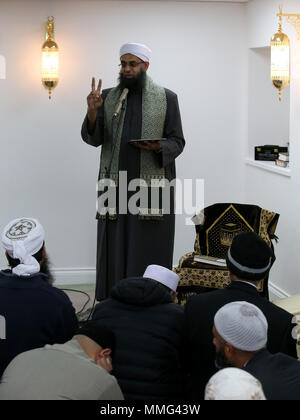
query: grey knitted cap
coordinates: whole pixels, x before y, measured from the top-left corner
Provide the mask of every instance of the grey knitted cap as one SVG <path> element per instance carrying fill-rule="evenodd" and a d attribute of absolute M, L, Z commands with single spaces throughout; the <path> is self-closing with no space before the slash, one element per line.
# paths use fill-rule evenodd
<path fill-rule="evenodd" d="M 236 301 L 225 305 L 217 311 L 214 320 L 215 327 L 220 336 L 227 342 L 238 349 L 246 351 L 256 351 L 265 347 L 267 343 L 267 336 L 268 324 L 264 315 L 260 309 L 253 304 L 243 301 Z"/>

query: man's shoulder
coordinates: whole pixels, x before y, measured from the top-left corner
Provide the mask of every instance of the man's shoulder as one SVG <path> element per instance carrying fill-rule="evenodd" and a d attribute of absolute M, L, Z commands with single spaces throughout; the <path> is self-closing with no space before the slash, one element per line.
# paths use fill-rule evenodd
<path fill-rule="evenodd" d="M 249 361 L 249 367 L 253 366 L 264 365 L 265 367 L 270 366 L 274 366 L 276 365 L 280 367 L 284 370 L 291 366 L 292 366 L 296 369 L 299 374 L 300 372 L 300 362 L 295 358 L 283 353 L 279 352 L 273 354 L 269 351 L 265 349 L 256 355 Z M 248 366 L 247 363 L 246 367 Z M 300 380 L 300 375 L 299 378 Z"/>
<path fill-rule="evenodd" d="M 164 304 L 166 308 L 174 313 L 178 314 L 180 316 L 184 314 L 184 307 L 178 304 L 174 303 L 168 303 Z"/>
<path fill-rule="evenodd" d="M 41 294 L 42 295 L 43 294 L 48 297 L 46 298 L 48 299 L 52 299 L 59 303 L 63 305 L 68 305 L 72 304 L 66 292 L 55 286 L 46 282 L 45 279 L 41 279 L 37 289 Z"/>
<path fill-rule="evenodd" d="M 227 289 L 220 289 L 218 290 L 210 291 L 191 296 L 188 300 L 186 304 L 186 306 L 188 306 L 192 308 L 198 309 L 199 311 L 204 310 L 204 305 L 210 305 L 215 302 L 219 302 L 223 300 L 226 300 L 229 295 L 230 297 L 230 295 Z"/>
<path fill-rule="evenodd" d="M 272 314 L 278 318 L 278 321 L 286 321 L 290 323 L 290 322 L 293 317 L 293 315 L 284 309 L 276 305 L 272 302 L 266 299 L 259 295 L 255 298 L 255 304 L 262 310 L 266 312 L 264 313 Z"/>
<path fill-rule="evenodd" d="M 164 88 L 166 95 L 167 99 L 169 100 L 173 100 L 177 99 L 177 94 L 173 91 L 165 87 Z"/>

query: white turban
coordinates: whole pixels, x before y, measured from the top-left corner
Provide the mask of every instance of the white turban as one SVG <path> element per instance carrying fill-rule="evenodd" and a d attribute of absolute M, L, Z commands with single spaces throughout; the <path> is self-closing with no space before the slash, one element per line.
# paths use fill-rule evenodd
<path fill-rule="evenodd" d="M 239 350 L 248 351 L 256 351 L 265 347 L 267 343 L 267 338 L 268 324 L 264 315 L 260 309 L 254 305 L 245 301 L 236 301 L 225 305 L 219 309 L 215 315 L 214 320 L 215 327 L 220 336 L 227 342 Z"/>
<path fill-rule="evenodd" d="M 120 57 L 121 57 L 126 54 L 131 54 L 141 59 L 141 60 L 145 62 L 149 62 L 151 57 L 152 52 L 146 45 L 137 43 L 126 43 L 121 47 L 120 52 Z"/>
<path fill-rule="evenodd" d="M 205 400 L 266 400 L 261 383 L 249 373 L 241 369 L 235 368 L 226 368 L 221 370 L 211 377 L 206 386 L 205 393 Z"/>
<path fill-rule="evenodd" d="M 176 274 L 172 271 L 162 266 L 156 265 L 149 265 L 144 273 L 143 277 L 152 279 L 164 285 L 175 292 L 176 292 L 177 287 L 179 280 L 179 278 L 177 274 Z"/>
<path fill-rule="evenodd" d="M 5 227 L 2 236 L 2 243 L 11 258 L 20 260 L 20 264 L 11 270 L 13 273 L 19 276 L 28 276 L 40 272 L 40 265 L 32 255 L 35 254 L 42 248 L 45 236 L 44 229 L 38 221 L 32 218 L 20 218 L 12 221 Z"/>

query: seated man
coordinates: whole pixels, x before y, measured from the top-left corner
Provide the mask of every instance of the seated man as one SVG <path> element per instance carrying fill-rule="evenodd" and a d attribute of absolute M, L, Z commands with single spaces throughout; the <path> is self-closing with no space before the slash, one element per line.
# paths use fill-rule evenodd
<path fill-rule="evenodd" d="M 2 242 L 6 250 L 6 254 L 11 270 L 0 271 L 0 315 L 5 321 L 5 339 L 0 339 L 0 379 L 5 368 L 14 357 L 22 352 L 43 346 L 46 344 L 63 343 L 71 339 L 78 327 L 75 311 L 67 295 L 62 291 L 52 286 L 52 280 L 48 264 L 44 240 L 44 229 L 37 220 L 29 218 L 15 219 L 5 227 L 2 236 Z"/>
<path fill-rule="evenodd" d="M 300 365 L 299 361 L 291 357 L 281 353 L 272 354 L 266 349 L 267 345 L 267 338 L 268 322 L 261 310 L 254 305 L 247 302 L 236 301 L 227 304 L 218 310 L 214 318 L 213 337 L 213 343 L 216 348 L 216 364 L 218 368 L 231 367 L 236 367 L 244 370 L 251 374 L 260 381 L 267 400 L 300 400 Z"/>
<path fill-rule="evenodd" d="M 149 265 L 146 270 L 143 277 L 135 277 L 122 280 L 112 289 L 111 298 L 97 304 L 93 316 L 93 320 L 104 323 L 114 331 L 116 338 L 116 351 L 114 359 L 114 368 L 113 373 L 116 377 L 124 394 L 125 398 L 133 400 L 168 399 L 182 398 L 182 378 L 179 357 L 181 346 L 183 315 L 183 308 L 173 302 L 179 278 L 176 274 L 164 267 L 156 265 Z"/>
<path fill-rule="evenodd" d="M 77 332 L 73 339 L 64 344 L 46 345 L 45 347 L 24 352 L 13 359 L 4 372 L 0 386 L 0 400 L 120 400 L 124 399 L 116 379 L 108 373 L 112 370 L 111 356 L 114 349 L 115 340 L 113 332 L 105 327 L 89 321 Z"/>
<path fill-rule="evenodd" d="M 210 377 L 216 372 L 214 361 L 215 357 L 215 351 L 212 342 L 212 331 L 214 315 L 226 303 L 243 300 L 252 303 L 261 309 L 268 321 L 269 326 L 268 333 L 268 350 L 272 353 L 281 352 L 296 358 L 296 342 L 292 336 L 292 315 L 260 296 L 256 286 L 257 282 L 266 276 L 270 269 L 271 250 L 265 241 L 254 232 L 246 232 L 238 235 L 234 238 L 229 249 L 226 261 L 230 273 L 231 285 L 223 289 L 190 297 L 185 307 L 184 344 L 184 360 L 188 361 L 186 369 L 189 373 L 189 386 L 192 399 L 203 399 L 205 386 Z"/>

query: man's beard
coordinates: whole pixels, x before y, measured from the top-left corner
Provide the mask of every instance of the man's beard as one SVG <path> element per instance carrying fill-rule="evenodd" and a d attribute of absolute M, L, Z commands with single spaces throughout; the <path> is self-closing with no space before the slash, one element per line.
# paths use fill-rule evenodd
<path fill-rule="evenodd" d="M 39 273 L 41 273 L 45 275 L 44 281 L 49 284 L 52 286 L 55 280 L 55 279 L 50 269 L 50 266 L 51 264 L 47 255 L 40 263 L 40 269 Z M 11 260 L 13 259 L 9 260 L 9 265 L 11 271 L 12 269 L 12 268 L 17 266 L 21 262 L 18 260 Z M 14 261 L 14 263 L 11 262 Z"/>
<path fill-rule="evenodd" d="M 119 79 L 118 77 L 119 83 L 118 87 L 119 86 L 122 91 L 125 87 L 132 91 L 137 91 L 142 90 L 145 86 L 146 78 L 146 74 L 145 70 L 141 69 L 139 73 L 135 76 L 131 78 L 126 78 L 124 74 L 122 73 L 119 74 Z"/>
<path fill-rule="evenodd" d="M 50 269 L 50 262 L 48 256 L 46 256 L 42 261 L 40 267 L 40 273 L 44 274 L 48 277 L 45 278 L 45 282 L 46 282 L 52 286 L 55 280 Z"/>
<path fill-rule="evenodd" d="M 216 352 L 215 365 L 218 370 L 229 367 L 234 367 L 227 359 L 225 355 L 225 351 L 224 350 L 225 344 L 224 344 L 219 351 Z"/>

